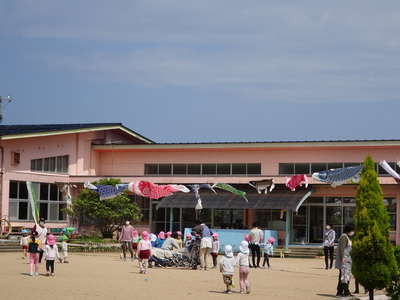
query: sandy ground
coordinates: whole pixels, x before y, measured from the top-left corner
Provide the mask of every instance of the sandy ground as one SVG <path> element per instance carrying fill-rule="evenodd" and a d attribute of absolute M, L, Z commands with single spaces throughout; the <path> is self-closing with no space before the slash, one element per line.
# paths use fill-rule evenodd
<path fill-rule="evenodd" d="M 323 299 L 334 299 L 336 288 L 338 271 L 334 269 L 325 270 L 323 259 L 271 258 L 272 269 L 251 269 L 249 279 L 251 286 L 251 294 L 240 294 L 238 285 L 230 295 L 224 293 L 225 288 L 219 270 L 200 271 L 178 268 L 150 268 L 148 274 L 139 274 L 138 262 L 124 261 L 120 259 L 118 253 L 93 254 L 75 253 L 70 253 L 69 264 L 55 262 L 55 277 L 45 277 L 45 262 L 39 266 L 39 276 L 29 276 L 29 261 L 21 259 L 21 253 L 0 253 L 0 278 L 1 282 L 0 299 L 24 299 L 35 298 L 44 296 L 51 299 L 137 299 L 142 293 L 146 295 L 146 299 L 180 299 L 207 300 L 228 298 L 235 299 L 251 298 L 256 299 L 296 299 L 300 300 Z M 238 282 L 238 269 L 236 269 L 234 280 Z M 361 299 L 367 299 L 365 294 L 360 294 Z M 351 291 L 354 291 L 354 282 L 351 282 Z M 380 296 L 374 299 L 386 299 L 386 297 Z M 377 291 L 376 295 L 384 294 Z"/>

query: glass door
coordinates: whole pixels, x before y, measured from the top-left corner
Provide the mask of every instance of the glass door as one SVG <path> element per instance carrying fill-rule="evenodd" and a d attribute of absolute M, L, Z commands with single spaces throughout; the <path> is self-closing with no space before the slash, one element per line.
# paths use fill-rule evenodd
<path fill-rule="evenodd" d="M 310 209 L 309 226 L 309 238 L 308 242 L 311 243 L 322 243 L 324 231 L 324 221 L 323 210 L 323 206 L 310 206 L 309 209 Z"/>
<path fill-rule="evenodd" d="M 307 223 L 308 217 L 308 206 L 301 206 L 298 212 L 297 213 L 293 213 L 292 218 L 292 228 L 290 236 L 290 242 L 295 243 L 299 243 L 303 244 L 308 243 L 308 221 Z"/>

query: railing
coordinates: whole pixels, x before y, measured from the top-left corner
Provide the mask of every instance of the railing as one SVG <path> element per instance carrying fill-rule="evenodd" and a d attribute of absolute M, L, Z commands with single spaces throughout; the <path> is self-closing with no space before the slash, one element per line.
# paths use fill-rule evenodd
<path fill-rule="evenodd" d="M 117 243 L 111 243 L 89 242 L 85 242 L 83 243 L 68 243 L 68 251 L 71 252 L 88 252 L 92 253 L 105 252 L 117 252 L 121 251 L 121 244 Z"/>

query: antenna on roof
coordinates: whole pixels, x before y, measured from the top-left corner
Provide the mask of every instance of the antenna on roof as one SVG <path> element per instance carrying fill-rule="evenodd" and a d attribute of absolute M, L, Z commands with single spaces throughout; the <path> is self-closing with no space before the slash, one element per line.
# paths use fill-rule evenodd
<path fill-rule="evenodd" d="M 2 113 L 2 109 L 8 105 L 6 104 L 9 104 L 10 103 L 12 99 L 11 95 L 8 95 L 7 98 L 2 98 L 2 96 L 0 96 L 0 125 L 2 122 L 3 118 Z M 3 108 L 3 101 L 7 101 L 7 102 L 4 106 Z"/>

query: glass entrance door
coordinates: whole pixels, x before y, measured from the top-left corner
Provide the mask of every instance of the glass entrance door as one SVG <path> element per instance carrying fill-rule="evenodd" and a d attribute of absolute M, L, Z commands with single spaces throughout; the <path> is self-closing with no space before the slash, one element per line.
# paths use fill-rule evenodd
<path fill-rule="evenodd" d="M 292 228 L 290 236 L 290 242 L 295 243 L 301 243 L 303 244 L 308 243 L 308 210 L 309 206 L 301 206 L 297 213 L 293 213 L 292 218 Z"/>
<path fill-rule="evenodd" d="M 323 210 L 323 206 L 310 206 L 309 208 L 310 212 L 309 223 L 309 238 L 308 242 L 311 243 L 322 243 L 323 238 L 324 222 Z"/>

